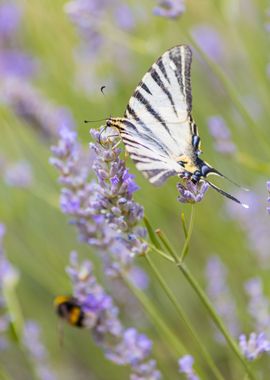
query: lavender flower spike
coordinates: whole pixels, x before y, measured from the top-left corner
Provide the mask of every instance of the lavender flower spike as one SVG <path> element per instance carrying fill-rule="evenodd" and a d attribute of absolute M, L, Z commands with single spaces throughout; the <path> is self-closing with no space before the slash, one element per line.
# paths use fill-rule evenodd
<path fill-rule="evenodd" d="M 1 312 L 0 319 L 0 350 L 5 348 L 8 344 L 8 342 L 3 335 L 7 329 L 9 325 L 10 321 L 10 317 L 8 313 L 5 309 L 6 309 L 6 303 L 5 299 L 4 294 L 5 287 L 9 286 L 13 286 L 18 280 L 19 275 L 17 271 L 10 263 L 6 258 L 3 246 L 3 240 L 5 233 L 5 225 L 0 222 L 0 308 Z"/>
<path fill-rule="evenodd" d="M 264 353 L 266 352 L 266 353 L 270 352 L 270 341 L 266 339 L 264 332 L 257 335 L 257 334 L 253 332 L 253 333 L 250 334 L 249 339 L 243 334 L 239 336 L 239 345 L 242 352 L 245 357 L 250 361 L 254 361 Z"/>
<path fill-rule="evenodd" d="M 142 240 L 146 235 L 146 230 L 138 226 L 143 217 L 144 213 L 143 207 L 133 200 L 133 193 L 139 189 L 134 180 L 134 175 L 130 174 L 125 165 L 124 161 L 120 159 L 121 150 L 114 145 L 118 142 L 118 137 L 114 137 L 111 130 L 107 128 L 106 132 L 101 133 L 96 130 L 91 130 L 91 134 L 96 139 L 96 144 L 90 144 L 90 146 L 96 154 L 96 158 L 93 164 L 93 168 L 96 174 L 99 186 L 98 196 L 94 206 L 96 214 L 103 215 L 110 228 L 119 232 L 118 240 L 129 250 L 132 255 L 136 255 L 143 254 L 147 249 L 147 245 Z"/>
<path fill-rule="evenodd" d="M 179 372 L 185 374 L 187 380 L 199 380 L 199 378 L 195 373 L 193 369 L 193 365 L 194 361 L 193 357 L 190 355 L 185 355 L 181 358 L 180 358 L 178 362 L 179 366 Z"/>
<path fill-rule="evenodd" d="M 185 12 L 186 8 L 184 1 L 185 0 L 160 0 L 158 6 L 154 8 L 153 13 L 158 16 L 174 19 L 180 16 Z"/>
<path fill-rule="evenodd" d="M 60 139 L 57 146 L 52 147 L 53 156 L 50 161 L 60 172 L 59 182 L 63 185 L 61 192 L 61 210 L 72 217 L 72 223 L 77 226 L 81 240 L 99 249 L 102 254 L 106 268 L 106 273 L 111 277 L 115 277 L 124 272 L 130 279 L 134 279 L 133 262 L 133 257 L 138 254 L 143 254 L 147 248 L 147 244 L 143 240 L 146 230 L 138 225 L 143 216 L 143 208 L 133 200 L 133 194 L 138 188 L 133 177 L 128 171 L 123 160 L 119 158 L 120 150 L 114 145 L 118 140 L 114 137 L 107 137 L 107 130 L 101 135 L 99 131 L 91 131 L 96 141 L 91 144 L 91 152 L 84 152 L 78 141 L 76 132 L 64 127 L 59 130 Z M 91 178 L 91 174 L 96 176 L 97 180 Z"/>
<path fill-rule="evenodd" d="M 270 303 L 268 297 L 265 296 L 263 292 L 263 284 L 260 278 L 256 277 L 251 279 L 245 283 L 245 290 L 249 297 L 248 310 L 253 319 L 257 331 L 264 331 L 269 339 L 270 337 Z"/>
<path fill-rule="evenodd" d="M 268 197 L 267 202 L 270 203 L 270 181 L 267 181 L 266 186 L 267 184 Z M 270 215 L 270 206 L 266 208 L 268 209 L 267 210 Z"/>
<path fill-rule="evenodd" d="M 235 153 L 236 153 L 236 147 L 234 143 L 232 142 L 231 137 L 231 133 L 226 124 L 223 118 L 217 115 L 208 118 L 208 127 L 211 134 L 214 139 L 215 145 L 215 149 L 219 152 L 225 154 L 231 155 Z"/>
<path fill-rule="evenodd" d="M 27 321 L 24 327 L 23 342 L 34 368 L 39 380 L 55 380 L 56 378 L 55 374 L 51 370 L 48 365 L 48 352 L 44 346 L 41 342 L 40 335 L 40 328 L 35 322 L 31 321 Z"/>
<path fill-rule="evenodd" d="M 94 339 L 98 346 L 102 348 L 106 357 L 113 362 L 119 365 L 129 365 L 131 368 L 130 380 L 157 380 L 161 379 L 161 374 L 156 368 L 155 360 L 149 359 L 152 348 L 152 343 L 144 334 L 139 334 L 135 328 L 124 329 L 124 328 L 118 316 L 119 312 L 118 308 L 114 305 L 113 300 L 98 283 L 93 273 L 93 268 L 91 262 L 86 261 L 79 265 L 76 252 L 72 252 L 70 262 L 70 266 L 66 269 L 73 283 L 73 294 L 81 308 L 84 314 L 84 321 L 83 326 L 91 330 Z"/>
<path fill-rule="evenodd" d="M 195 203 L 200 202 L 203 198 L 209 186 L 208 183 L 203 181 L 199 183 L 195 184 L 194 184 L 189 180 L 183 180 L 183 183 L 179 183 L 177 184 L 177 188 L 180 194 L 181 195 L 177 198 L 179 202 L 184 203 Z"/>
<path fill-rule="evenodd" d="M 216 309 L 218 314 L 222 317 L 228 328 L 231 334 L 236 338 L 239 334 L 239 323 L 237 319 L 236 309 L 236 305 L 233 298 L 232 294 L 228 288 L 227 269 L 221 261 L 218 256 L 212 256 L 208 260 L 206 268 L 205 275 L 207 282 L 207 292 Z M 216 331 L 216 340 L 223 343 L 224 341 L 223 337 Z"/>

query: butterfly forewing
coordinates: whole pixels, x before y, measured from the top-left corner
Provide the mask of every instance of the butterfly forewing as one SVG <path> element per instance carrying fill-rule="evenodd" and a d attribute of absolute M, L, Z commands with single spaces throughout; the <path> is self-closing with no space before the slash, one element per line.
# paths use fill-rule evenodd
<path fill-rule="evenodd" d="M 177 156 L 193 154 L 190 150 L 192 138 L 190 115 L 192 104 L 190 72 L 192 57 L 191 49 L 185 45 L 181 45 L 168 50 L 155 62 L 140 82 L 129 102 L 125 114 L 125 119 L 120 130 L 122 138 L 131 157 L 135 162 L 138 169 L 154 184 L 161 184 L 170 176 L 182 171 L 183 169 L 176 161 Z"/>

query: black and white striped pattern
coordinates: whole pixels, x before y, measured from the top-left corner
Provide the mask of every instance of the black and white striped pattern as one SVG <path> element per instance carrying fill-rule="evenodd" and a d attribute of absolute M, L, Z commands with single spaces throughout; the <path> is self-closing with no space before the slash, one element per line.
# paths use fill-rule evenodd
<path fill-rule="evenodd" d="M 130 157 L 134 160 L 138 169 L 154 184 L 162 184 L 169 176 L 183 172 L 183 167 L 177 162 L 177 158 L 184 155 L 193 159 L 194 151 L 192 144 L 192 136 L 194 132 L 192 125 L 192 119 L 190 115 L 192 107 L 192 100 L 190 75 L 192 56 L 191 49 L 186 45 L 179 45 L 165 52 L 151 67 L 137 87 L 127 106 L 124 119 L 118 119 L 117 126 Z"/>

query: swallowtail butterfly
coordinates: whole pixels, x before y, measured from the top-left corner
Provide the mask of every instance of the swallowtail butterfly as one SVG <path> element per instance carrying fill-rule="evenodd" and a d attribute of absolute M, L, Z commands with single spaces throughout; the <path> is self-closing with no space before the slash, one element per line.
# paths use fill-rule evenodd
<path fill-rule="evenodd" d="M 203 180 L 220 193 L 225 196 L 247 208 L 247 206 L 206 179 L 208 175 L 213 174 L 229 179 L 200 158 L 200 140 L 197 127 L 191 115 L 192 103 L 191 80 L 190 76 L 192 57 L 192 51 L 188 45 L 179 45 L 168 50 L 155 62 L 144 76 L 129 101 L 123 118 L 110 118 L 106 120 L 106 126 L 115 128 L 119 131 L 127 151 L 137 167 L 152 184 L 160 185 L 170 176 L 176 175 L 191 181 L 195 184 Z"/>

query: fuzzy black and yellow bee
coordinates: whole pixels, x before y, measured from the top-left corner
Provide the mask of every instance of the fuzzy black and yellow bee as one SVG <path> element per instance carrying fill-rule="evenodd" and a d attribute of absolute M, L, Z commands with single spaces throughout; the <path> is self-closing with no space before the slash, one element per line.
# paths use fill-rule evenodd
<path fill-rule="evenodd" d="M 80 327 L 84 327 L 85 314 L 81 306 L 76 298 L 72 296 L 57 296 L 54 300 L 54 305 L 57 313 L 59 317 L 63 319 L 71 325 L 73 326 Z"/>

